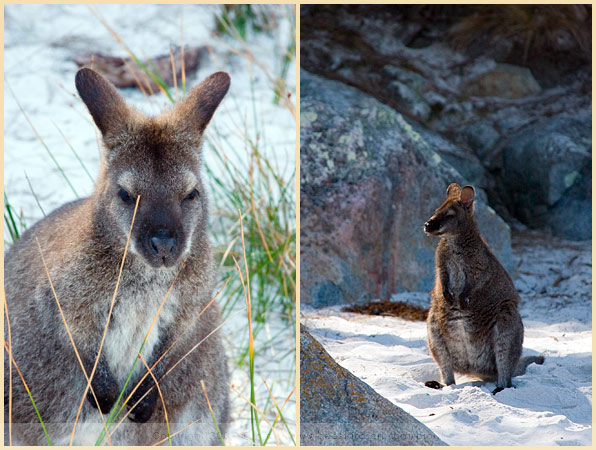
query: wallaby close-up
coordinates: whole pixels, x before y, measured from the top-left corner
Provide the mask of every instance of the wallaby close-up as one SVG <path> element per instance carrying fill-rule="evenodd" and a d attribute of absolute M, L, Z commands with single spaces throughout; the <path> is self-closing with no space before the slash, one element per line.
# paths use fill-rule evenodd
<path fill-rule="evenodd" d="M 213 445 L 221 443 L 215 423 L 223 435 L 229 420 L 229 382 L 225 351 L 217 333 L 222 320 L 216 303 L 211 303 L 216 272 L 207 232 L 208 216 L 207 194 L 201 180 L 201 146 L 205 129 L 228 90 L 231 78 L 224 72 L 214 73 L 193 89 L 171 109 L 151 119 L 128 106 L 114 87 L 95 71 L 84 67 L 76 75 L 76 88 L 101 133 L 104 146 L 100 171 L 92 195 L 62 206 L 26 231 L 5 254 L 5 287 L 8 322 L 5 315 L 5 339 L 14 361 L 9 381 L 9 359 L 5 351 L 4 368 L 5 440 L 7 444 L 10 418 L 13 444 L 47 445 L 42 427 L 16 366 L 25 379 L 53 445 L 68 445 L 80 404 L 83 400 L 73 444 L 92 445 L 97 441 L 109 412 L 133 393 L 116 422 L 129 413 L 120 426 L 112 425 L 111 443 L 122 445 L 150 445 L 168 436 L 167 418 L 174 445 Z M 93 374 L 90 391 L 83 401 L 88 378 Z M 128 253 L 121 268 L 129 233 Z M 135 359 L 136 367 L 128 380 Z M 68 330 L 76 346 L 76 354 Z M 213 410 L 213 418 L 206 397 Z"/>
<path fill-rule="evenodd" d="M 474 217 L 474 188 L 470 186 L 461 187 L 453 182 L 447 189 L 447 198 L 424 225 L 424 230 L 427 234 L 440 237 L 435 256 L 435 284 L 431 292 L 432 300 L 427 321 L 428 345 L 434 359 L 439 367 L 443 385 L 455 384 L 454 372 L 475 376 L 487 381 L 496 381 L 497 386 L 493 394 L 512 386 L 512 377 L 525 373 L 526 367 L 532 363 L 543 364 L 543 356 L 530 356 L 521 359 L 524 329 L 518 309 L 520 298 L 508 273 L 494 255 L 481 235 Z M 439 389 L 443 386 L 438 381 L 427 381 L 426 386 Z"/>

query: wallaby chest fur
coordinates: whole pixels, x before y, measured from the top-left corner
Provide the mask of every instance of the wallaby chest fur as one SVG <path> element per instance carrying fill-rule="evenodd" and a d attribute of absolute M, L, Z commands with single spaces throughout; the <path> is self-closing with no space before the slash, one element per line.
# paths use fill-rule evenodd
<path fill-rule="evenodd" d="M 166 406 L 171 434 L 195 423 L 171 439 L 177 445 L 212 445 L 220 443 L 201 385 L 203 379 L 218 425 L 224 434 L 229 420 L 229 388 L 226 358 L 218 331 L 222 319 L 215 303 L 211 303 L 216 272 L 206 228 L 208 203 L 200 177 L 202 133 L 229 87 L 229 77 L 223 72 L 212 75 L 188 94 L 175 108 L 155 118 L 148 118 L 129 108 L 108 81 L 87 68 L 77 74 L 77 88 L 102 134 L 105 152 L 100 173 L 92 196 L 64 205 L 26 231 L 5 255 L 5 292 L 9 322 L 5 319 L 5 340 L 10 343 L 11 353 L 30 389 L 53 444 L 68 445 L 81 399 L 83 403 L 73 443 L 93 445 L 103 428 L 98 405 L 106 418 L 137 361 L 121 400 L 132 395 L 120 417 L 130 410 L 130 414 L 111 436 L 113 445 L 150 445 L 167 436 L 164 409 L 153 378 L 157 379 Z M 11 410 L 9 406 L 9 359 L 5 351 L 5 444 L 8 440 L 8 417 L 11 421 L 14 443 L 34 445 L 48 444 L 25 388 L 13 366 Z M 136 213 L 129 246 L 103 345 L 100 349 L 135 209 Z M 91 384 L 97 399 L 84 394 L 96 360 L 97 366 Z M 61 314 L 63 315 L 79 355 L 74 350 Z M 163 307 L 147 335 L 164 298 Z"/>
<path fill-rule="evenodd" d="M 427 234 L 441 236 L 435 255 L 435 286 L 431 292 L 432 300 L 427 322 L 429 348 L 440 369 L 442 382 L 447 385 L 455 383 L 454 372 L 471 375 L 498 382 L 496 391 L 511 386 L 511 378 L 522 373 L 530 362 L 542 362 L 541 357 L 525 359 L 520 362 L 523 340 L 523 325 L 518 310 L 520 299 L 511 279 L 480 234 L 474 216 L 474 191 L 471 186 L 459 187 L 456 183 L 448 187 L 446 200 L 424 226 Z"/>

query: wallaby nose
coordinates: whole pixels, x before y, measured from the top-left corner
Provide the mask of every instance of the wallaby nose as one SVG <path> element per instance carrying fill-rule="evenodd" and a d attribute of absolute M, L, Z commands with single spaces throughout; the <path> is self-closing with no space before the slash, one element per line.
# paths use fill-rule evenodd
<path fill-rule="evenodd" d="M 424 225 L 424 230 L 427 232 L 433 231 L 434 228 L 436 228 L 436 221 L 431 219 L 432 220 L 428 220 Z"/>
<path fill-rule="evenodd" d="M 176 245 L 176 239 L 172 235 L 169 230 L 163 229 L 159 229 L 150 239 L 151 250 L 156 254 L 163 257 L 166 257 L 175 252 Z"/>

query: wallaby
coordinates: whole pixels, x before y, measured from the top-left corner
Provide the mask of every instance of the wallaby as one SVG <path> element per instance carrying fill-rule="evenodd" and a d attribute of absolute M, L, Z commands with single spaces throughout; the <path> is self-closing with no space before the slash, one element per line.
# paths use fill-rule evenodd
<path fill-rule="evenodd" d="M 454 372 L 476 376 L 484 380 L 498 382 L 493 394 L 512 386 L 511 377 L 523 374 L 530 363 L 543 364 L 543 356 L 520 358 L 522 352 L 523 334 L 523 325 L 518 309 L 520 298 L 508 273 L 493 254 L 480 234 L 474 215 L 474 188 L 453 183 L 447 188 L 447 199 L 424 225 L 424 231 L 429 235 L 441 237 L 435 255 L 435 285 L 431 292 L 432 300 L 427 321 L 429 349 L 440 370 L 443 385 L 455 384 Z M 439 389 L 443 386 L 436 381 L 428 381 L 426 386 Z"/>
<path fill-rule="evenodd" d="M 101 133 L 104 150 L 100 172 L 91 196 L 66 204 L 30 228 L 11 247 L 5 257 L 5 291 L 10 330 L 5 315 L 5 341 L 10 343 L 12 355 L 32 394 L 53 445 L 67 445 L 87 383 L 53 295 L 54 290 L 86 372 L 90 376 L 99 351 L 137 201 L 140 196 L 130 242 L 104 344 L 91 384 L 98 402 L 89 390 L 76 429 L 74 444 L 93 445 L 104 428 L 97 406 L 105 416 L 114 406 L 135 359 L 139 358 L 120 405 L 151 366 L 158 362 L 133 395 L 126 408 L 130 408 L 148 392 L 110 439 L 114 445 L 150 445 L 168 436 L 163 413 L 167 413 L 173 445 L 216 445 L 220 440 L 201 385 L 202 379 L 220 431 L 224 434 L 229 420 L 229 385 L 226 358 L 217 330 L 222 321 L 217 306 L 211 302 L 216 272 L 207 233 L 208 207 L 206 192 L 201 180 L 201 148 L 203 132 L 231 84 L 227 72 L 215 72 L 187 94 L 175 107 L 152 119 L 127 106 L 123 98 L 105 78 L 87 67 L 76 73 L 75 86 Z M 11 409 L 9 413 L 9 364 L 5 351 L 5 443 L 8 438 L 10 412 L 13 443 L 32 445 L 47 444 L 40 422 L 13 364 Z M 139 356 L 138 351 L 171 284 L 172 288 Z M 153 376 L 157 379 L 166 407 L 165 412 Z M 45 271 L 42 255 L 46 262 L 53 288 Z M 192 422 L 196 422 L 178 434 L 174 434 Z"/>

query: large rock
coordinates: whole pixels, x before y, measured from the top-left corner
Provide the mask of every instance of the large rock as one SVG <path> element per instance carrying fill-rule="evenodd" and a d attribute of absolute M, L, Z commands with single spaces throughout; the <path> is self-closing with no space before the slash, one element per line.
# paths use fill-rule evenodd
<path fill-rule="evenodd" d="M 447 445 L 425 426 L 407 413 L 378 394 L 368 385 L 337 364 L 318 342 L 300 325 L 300 417 L 301 421 L 300 434 L 300 445 L 341 445 L 352 446 L 393 445 Z"/>
<path fill-rule="evenodd" d="M 568 239 L 581 240 L 591 239 L 591 117 L 587 115 L 568 116 L 560 115 L 523 128 L 509 139 L 503 148 L 503 188 L 508 207 L 514 216 L 530 227 L 535 228 L 548 227 L 554 234 Z"/>
<path fill-rule="evenodd" d="M 455 169 L 435 151 L 440 142 L 416 131 L 399 113 L 362 92 L 338 82 L 327 80 L 302 70 L 301 75 L 301 168 L 300 173 L 301 217 L 301 301 L 316 307 L 339 303 L 352 303 L 371 298 L 389 298 L 391 294 L 405 290 L 430 291 L 434 278 L 434 251 L 438 239 L 425 236 L 421 227 L 445 198 L 446 187 L 452 182 L 463 184 L 472 182 Z M 476 213 L 481 231 L 505 267 L 512 273 L 513 263 L 511 254 L 509 226 L 486 205 L 484 192 L 478 190 Z"/>
<path fill-rule="evenodd" d="M 415 122 L 409 121 L 410 125 L 420 136 L 424 142 L 431 150 L 435 152 L 450 165 L 455 168 L 471 184 L 477 187 L 481 187 L 486 186 L 487 182 L 485 170 L 483 164 L 477 156 L 470 151 L 465 150 L 446 139 L 439 134 L 434 132 Z"/>
<path fill-rule="evenodd" d="M 497 169 L 501 167 L 501 158 L 495 158 L 495 148 L 500 138 L 500 135 L 491 124 L 484 120 L 480 120 L 475 122 L 464 125 L 461 130 L 461 134 L 458 138 L 462 140 L 476 155 L 482 162 L 484 166 L 490 169 Z"/>

